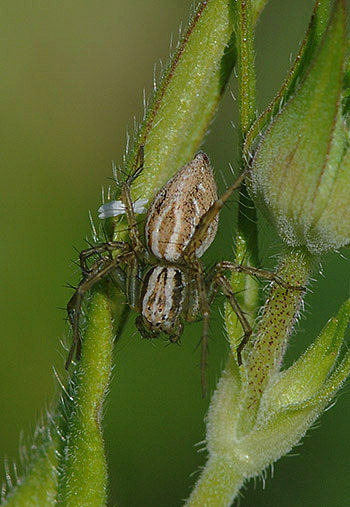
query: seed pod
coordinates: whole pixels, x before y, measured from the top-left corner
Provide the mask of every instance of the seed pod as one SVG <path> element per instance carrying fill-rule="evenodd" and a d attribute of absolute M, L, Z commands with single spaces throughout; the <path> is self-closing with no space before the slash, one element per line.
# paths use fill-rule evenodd
<path fill-rule="evenodd" d="M 199 152 L 194 159 L 177 172 L 161 189 L 150 206 L 146 221 L 145 231 L 146 241 L 149 249 L 157 258 L 166 260 L 173 263 L 180 259 L 194 232 L 201 218 L 217 199 L 217 189 L 208 157 L 205 153 Z M 213 220 L 196 252 L 197 257 L 202 256 L 214 239 L 217 231 L 218 219 L 218 214 Z"/>

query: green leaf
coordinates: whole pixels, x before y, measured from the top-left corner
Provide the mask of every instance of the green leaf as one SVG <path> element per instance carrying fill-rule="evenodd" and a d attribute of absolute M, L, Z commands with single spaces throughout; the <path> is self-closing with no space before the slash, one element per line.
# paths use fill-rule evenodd
<path fill-rule="evenodd" d="M 244 371 L 244 388 L 241 403 L 242 408 L 237 432 L 239 436 L 248 434 L 255 425 L 259 409 L 261 398 L 268 385 L 274 381 L 279 372 L 283 359 L 288 341 L 291 333 L 304 296 L 304 290 L 289 289 L 274 281 L 271 288 L 269 297 L 266 301 L 256 334 L 255 340 L 247 354 L 242 370 Z M 276 274 L 287 284 L 292 286 L 305 287 L 308 281 L 314 260 L 306 251 L 295 249 L 286 250 L 284 257 L 279 266 Z"/>
<path fill-rule="evenodd" d="M 319 406 L 310 405 L 298 407 L 291 407 L 282 411 L 268 419 L 261 422 L 261 425 L 257 427 L 240 442 L 237 444 L 236 454 L 246 455 L 246 462 L 241 464 L 245 477 L 253 477 L 261 474 L 261 471 L 289 452 L 302 438 L 313 423 L 323 410 L 325 405 Z"/>
<path fill-rule="evenodd" d="M 295 363 L 287 370 L 281 373 L 278 379 L 265 393 L 263 399 L 264 411 L 269 412 L 274 410 L 278 410 L 282 407 L 303 402 L 317 394 L 325 384 L 327 378 L 335 366 L 343 342 L 344 334 L 350 318 L 350 300 L 347 300 L 342 306 L 336 316 L 329 320 L 327 324 L 317 339 Z"/>
<path fill-rule="evenodd" d="M 25 460 L 22 464 L 24 471 L 20 478 L 15 483 L 15 479 L 9 477 L 9 472 L 7 472 L 8 478 L 8 491 L 6 497 L 2 499 L 1 505 L 5 505 L 9 507 L 32 507 L 43 506 L 47 507 L 56 505 L 57 485 L 57 474 L 58 454 L 62 448 L 62 442 L 56 431 L 56 422 L 49 413 L 42 425 L 37 427 L 33 440 L 28 450 L 28 457 L 25 448 L 21 448 Z"/>
<path fill-rule="evenodd" d="M 211 400 L 207 421 L 207 447 L 210 454 L 224 454 L 227 446 L 227 434 L 226 427 L 235 428 L 239 412 L 238 408 L 241 400 L 241 395 L 242 385 L 238 365 L 231 356 L 228 362 L 219 381 L 215 392 Z"/>
<path fill-rule="evenodd" d="M 269 0 L 253 0 L 253 23 L 255 24 L 261 13 L 266 5 L 268 1 Z"/>

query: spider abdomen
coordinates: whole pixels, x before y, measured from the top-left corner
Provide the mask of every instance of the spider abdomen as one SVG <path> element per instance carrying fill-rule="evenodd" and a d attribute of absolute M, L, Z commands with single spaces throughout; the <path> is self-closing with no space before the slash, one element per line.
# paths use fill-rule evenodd
<path fill-rule="evenodd" d="M 217 199 L 217 190 L 211 167 L 208 158 L 205 153 L 199 152 L 194 159 L 177 172 L 162 188 L 158 193 L 150 206 L 146 220 L 145 233 L 147 244 L 150 250 L 157 258 L 166 260 L 171 263 L 179 260 L 193 235 L 200 220 Z M 218 214 L 213 220 L 196 251 L 196 256 L 200 257 L 211 244 L 217 232 Z"/>
<path fill-rule="evenodd" d="M 158 329 L 168 334 L 175 332 L 177 323 L 180 315 L 182 311 L 185 299 L 185 276 L 182 270 L 178 268 L 165 266 L 155 266 L 147 274 L 144 284 L 144 292 L 142 302 L 142 315 L 154 329 Z"/>

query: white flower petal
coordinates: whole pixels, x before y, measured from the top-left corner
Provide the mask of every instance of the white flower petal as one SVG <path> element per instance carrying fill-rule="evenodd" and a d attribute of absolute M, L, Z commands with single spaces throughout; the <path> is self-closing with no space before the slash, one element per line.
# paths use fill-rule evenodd
<path fill-rule="evenodd" d="M 148 203 L 148 199 L 142 198 L 138 198 L 133 204 L 133 208 L 135 213 L 138 214 L 142 214 L 147 212 L 147 208 L 146 206 Z"/>
<path fill-rule="evenodd" d="M 98 210 L 100 220 L 101 219 L 103 219 L 120 215 L 125 213 L 125 206 L 123 202 L 119 200 L 120 201 L 111 201 L 104 204 L 100 206 Z"/>
<path fill-rule="evenodd" d="M 98 215 L 100 219 L 106 219 L 104 218 L 114 217 L 125 213 L 125 206 L 122 201 L 118 200 L 119 201 L 111 201 L 104 204 L 99 207 L 98 211 L 99 215 Z M 146 213 L 147 208 L 145 207 L 148 202 L 148 199 L 141 199 L 136 200 L 133 204 L 133 208 L 135 213 L 140 214 Z"/>

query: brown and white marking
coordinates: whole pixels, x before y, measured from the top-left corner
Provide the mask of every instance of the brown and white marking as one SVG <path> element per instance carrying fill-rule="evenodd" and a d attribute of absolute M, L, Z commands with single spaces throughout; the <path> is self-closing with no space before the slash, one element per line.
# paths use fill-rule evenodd
<path fill-rule="evenodd" d="M 174 267 L 160 266 L 156 266 L 149 271 L 144 283 L 144 292 L 142 302 L 142 314 L 149 323 L 156 328 L 168 334 L 176 331 L 176 325 L 179 317 L 183 309 L 186 291 L 185 275 L 182 270 Z"/>
<path fill-rule="evenodd" d="M 201 218 L 211 207 L 217 199 L 217 192 L 216 185 L 208 158 L 205 153 L 199 152 L 192 161 L 187 164 L 170 179 L 155 197 L 149 209 L 146 221 L 145 232 L 146 240 L 149 250 L 159 259 L 164 259 L 170 262 L 178 262 L 190 241 Z M 201 257 L 213 241 L 217 231 L 218 223 L 218 216 L 216 214 L 195 253 L 197 258 Z"/>
<path fill-rule="evenodd" d="M 208 157 L 202 152 L 175 174 L 156 195 L 148 212 L 145 229 L 146 247 L 142 242 L 135 214 L 144 213 L 146 201 L 142 198 L 133 203 L 131 196 L 131 184 L 143 168 L 143 149 L 140 148 L 140 164 L 121 185 L 120 194 L 121 200 L 104 204 L 99 211 L 101 219 L 126 213 L 129 232 L 129 241 L 112 241 L 96 245 L 80 253 L 80 263 L 83 275 L 76 290 L 67 305 L 68 316 L 73 330 L 73 342 L 66 361 L 67 369 L 75 351 L 79 359 L 82 342 L 79 329 L 79 323 L 84 295 L 102 278 L 113 275 L 124 293 L 130 307 L 140 313 L 135 322 L 142 336 L 151 339 L 156 338 L 162 332 L 168 334 L 170 343 L 178 342 L 183 330 L 183 321 L 192 322 L 201 314 L 203 321 L 201 362 L 203 395 L 206 390 L 205 368 L 207 347 L 209 336 L 210 305 L 219 290 L 224 294 L 240 322 L 244 335 L 237 351 L 238 366 L 242 363 L 242 351 L 252 332 L 250 325 L 236 298 L 233 287 L 224 272 L 239 272 L 262 277 L 280 284 L 289 289 L 305 290 L 301 287 L 292 287 L 271 272 L 227 261 L 217 262 L 207 274 L 199 258 L 212 243 L 217 230 L 219 212 L 235 190 L 239 188 L 248 172 L 248 167 L 218 199 L 216 187 Z M 97 259 L 89 265 L 88 260 L 95 255 Z"/>

